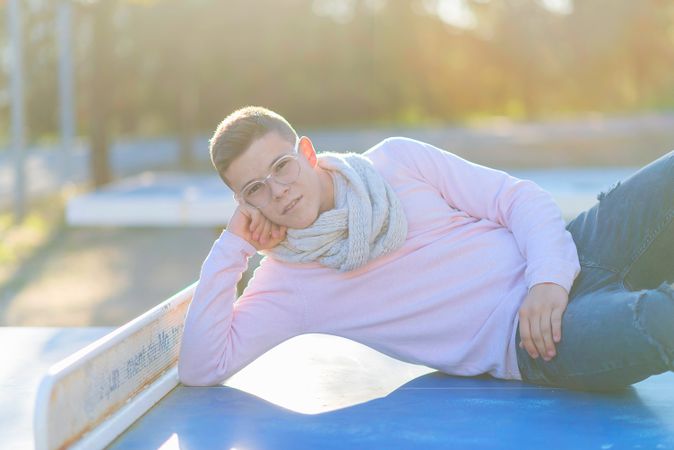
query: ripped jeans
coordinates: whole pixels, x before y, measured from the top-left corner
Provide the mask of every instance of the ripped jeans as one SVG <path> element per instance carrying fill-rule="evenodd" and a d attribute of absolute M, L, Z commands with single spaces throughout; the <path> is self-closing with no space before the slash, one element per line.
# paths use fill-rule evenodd
<path fill-rule="evenodd" d="M 562 321 L 562 340 L 556 344 L 556 356 L 546 363 L 540 356 L 534 359 L 520 346 L 519 323 L 516 338 L 517 360 L 524 382 L 582 390 L 609 390 L 623 388 L 653 375 L 674 370 L 674 290 L 670 284 L 674 282 L 674 150 L 644 167 L 625 180 L 616 184 L 606 193 L 598 194 L 598 203 L 569 222 L 566 228 L 572 235 L 578 251 L 581 270 L 572 287 Z"/>

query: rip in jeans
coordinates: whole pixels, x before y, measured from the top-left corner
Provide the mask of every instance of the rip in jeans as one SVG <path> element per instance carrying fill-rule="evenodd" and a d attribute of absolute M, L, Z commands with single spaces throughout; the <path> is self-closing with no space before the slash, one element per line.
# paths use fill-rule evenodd
<path fill-rule="evenodd" d="M 601 192 L 597 195 L 597 199 L 598 201 L 602 201 L 605 197 L 621 185 L 621 181 L 618 181 L 611 186 L 609 188 L 606 192 Z"/>
<path fill-rule="evenodd" d="M 674 370 L 674 348 L 668 349 L 660 342 L 651 336 L 648 331 L 646 326 L 641 319 L 641 308 L 643 304 L 642 300 L 649 294 L 649 291 L 643 291 L 636 300 L 634 307 L 634 325 L 646 338 L 649 343 L 655 348 L 662 359 L 670 370 Z M 663 282 L 655 291 L 661 292 L 667 295 L 670 301 L 674 302 L 674 288 L 671 287 L 668 282 Z M 672 321 L 674 322 L 674 317 L 672 317 Z"/>

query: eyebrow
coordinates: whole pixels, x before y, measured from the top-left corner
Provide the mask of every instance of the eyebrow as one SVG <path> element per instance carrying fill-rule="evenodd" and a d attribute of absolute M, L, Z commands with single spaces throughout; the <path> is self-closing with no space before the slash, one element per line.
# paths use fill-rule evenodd
<path fill-rule="evenodd" d="M 289 154 L 285 153 L 287 154 L 282 154 L 273 159 L 270 163 L 267 170 L 271 170 L 272 167 L 277 161 L 286 156 L 292 155 L 292 153 Z M 250 180 L 243 184 L 239 190 L 240 191 L 252 182 L 255 181 L 259 180 L 261 178 L 255 178 Z"/>

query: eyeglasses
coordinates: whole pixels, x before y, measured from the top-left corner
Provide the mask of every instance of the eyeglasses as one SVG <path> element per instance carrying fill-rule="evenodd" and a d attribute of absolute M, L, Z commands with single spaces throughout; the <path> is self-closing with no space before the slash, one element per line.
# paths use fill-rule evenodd
<path fill-rule="evenodd" d="M 272 198 L 272 190 L 269 184 L 269 180 L 285 185 L 291 184 L 297 180 L 301 169 L 297 154 L 299 142 L 297 140 L 292 154 L 286 155 L 277 160 L 272 166 L 269 174 L 264 178 L 254 180 L 245 185 L 237 196 L 251 206 L 259 209 L 268 205 Z"/>

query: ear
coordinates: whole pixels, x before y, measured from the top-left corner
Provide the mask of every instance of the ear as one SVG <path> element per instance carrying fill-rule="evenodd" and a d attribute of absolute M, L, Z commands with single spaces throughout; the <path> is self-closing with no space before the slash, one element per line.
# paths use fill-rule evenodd
<path fill-rule="evenodd" d="M 317 163 L 317 159 L 316 152 L 312 143 L 310 139 L 306 136 L 302 136 L 299 141 L 298 152 L 304 156 L 312 167 L 316 167 Z"/>

